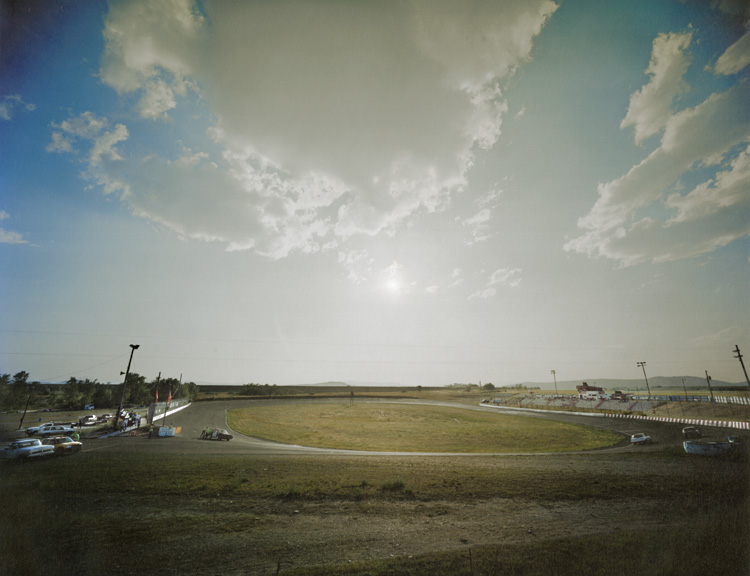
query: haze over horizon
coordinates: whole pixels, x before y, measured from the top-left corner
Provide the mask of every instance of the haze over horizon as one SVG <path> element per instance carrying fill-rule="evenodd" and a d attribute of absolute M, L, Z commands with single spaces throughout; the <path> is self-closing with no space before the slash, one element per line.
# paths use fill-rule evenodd
<path fill-rule="evenodd" d="M 455 382 L 552 382 L 551 369 L 560 381 L 642 378 L 643 360 L 649 377 L 710 374 L 716 381 L 743 382 L 744 376 L 733 349 L 750 354 L 750 4 L 737 0 L 634 0 L 628 3 L 579 0 L 303 2 L 223 2 L 214 0 L 0 1 L 0 373 L 29 372 L 30 381 L 63 381 L 72 376 L 118 383 L 136 343 L 131 370 L 149 378 L 184 376 L 185 381 L 286 384 L 333 381 L 396 382 L 408 386 L 441 386 Z"/>

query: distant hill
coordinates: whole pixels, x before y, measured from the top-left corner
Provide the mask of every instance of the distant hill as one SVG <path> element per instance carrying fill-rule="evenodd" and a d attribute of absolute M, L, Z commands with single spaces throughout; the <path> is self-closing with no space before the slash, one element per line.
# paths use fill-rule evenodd
<path fill-rule="evenodd" d="M 705 378 L 690 376 L 678 376 L 670 377 L 657 376 L 648 378 L 649 386 L 652 391 L 661 388 L 682 388 L 684 378 L 684 386 L 689 389 L 707 389 L 707 383 Z M 591 379 L 585 380 L 590 386 L 597 386 L 609 390 L 646 390 L 645 379 L 640 379 Z M 712 388 L 722 388 L 727 387 L 748 390 L 747 382 L 739 382 L 733 383 L 711 379 Z M 530 388 L 538 387 L 544 390 L 555 390 L 554 382 L 521 382 L 523 386 Z M 558 389 L 571 390 L 583 382 L 579 380 L 571 381 L 562 381 L 558 380 L 557 385 Z"/>

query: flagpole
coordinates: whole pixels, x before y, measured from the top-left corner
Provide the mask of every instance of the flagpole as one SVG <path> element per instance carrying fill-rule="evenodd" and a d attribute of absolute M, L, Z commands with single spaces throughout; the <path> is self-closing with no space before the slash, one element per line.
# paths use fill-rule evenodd
<path fill-rule="evenodd" d="M 155 414 L 157 408 L 158 400 L 158 392 L 161 373 L 162 372 L 159 372 L 157 377 L 156 386 L 155 399 L 154 408 L 152 412 L 149 424 L 153 425 Z"/>
<path fill-rule="evenodd" d="M 166 403 L 165 410 L 163 418 L 163 422 L 162 425 L 166 424 L 165 423 L 166 417 L 171 399 L 171 380 L 169 386 L 168 398 Z"/>

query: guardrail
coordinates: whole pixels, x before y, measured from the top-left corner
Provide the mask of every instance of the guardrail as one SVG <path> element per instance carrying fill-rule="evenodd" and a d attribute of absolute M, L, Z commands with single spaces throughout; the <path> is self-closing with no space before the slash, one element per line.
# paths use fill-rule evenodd
<path fill-rule="evenodd" d="M 745 430 L 750 430 L 750 422 L 736 421 L 727 421 L 703 419 L 677 418 L 662 417 L 628 414 L 596 413 L 588 412 L 560 411 L 556 411 L 541 409 L 516 407 L 493 404 L 494 403 L 480 403 L 480 406 L 509 410 L 537 412 L 544 413 L 553 413 L 557 414 L 562 413 L 582 416 L 599 417 L 608 417 L 630 419 L 645 421 L 707 426 Z"/>

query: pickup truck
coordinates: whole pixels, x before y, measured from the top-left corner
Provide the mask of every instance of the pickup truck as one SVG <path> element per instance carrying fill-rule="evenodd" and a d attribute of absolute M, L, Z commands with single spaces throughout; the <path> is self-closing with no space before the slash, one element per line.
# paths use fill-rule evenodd
<path fill-rule="evenodd" d="M 0 458 L 8 460 L 14 460 L 20 462 L 25 462 L 32 458 L 35 458 L 53 455 L 55 451 L 53 446 L 49 446 L 43 445 L 39 439 L 21 439 L 13 442 L 0 451 Z"/>
<path fill-rule="evenodd" d="M 43 436 L 55 435 L 56 436 L 68 436 L 73 434 L 74 432 L 73 428 L 69 426 L 50 422 L 37 427 L 26 428 L 26 432 L 28 436 L 38 435 Z"/>

